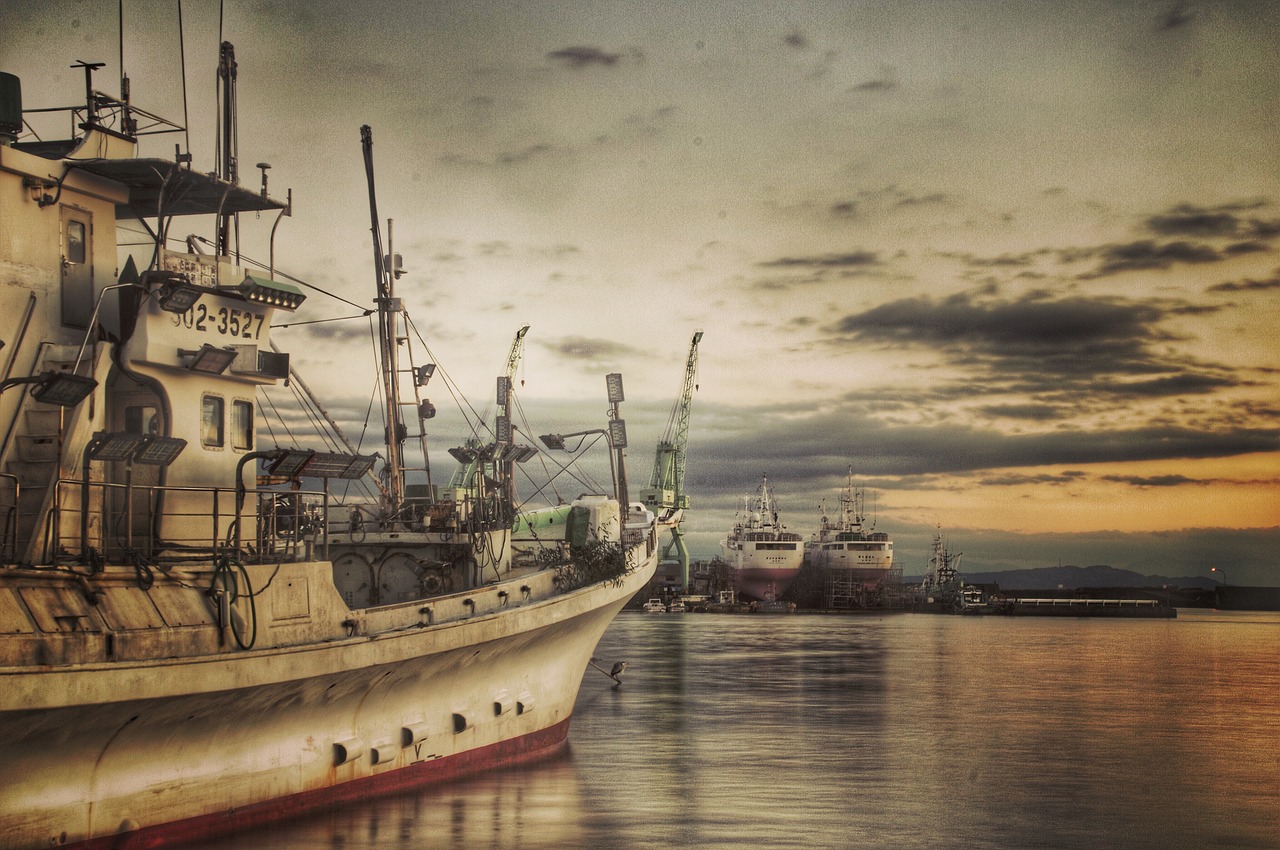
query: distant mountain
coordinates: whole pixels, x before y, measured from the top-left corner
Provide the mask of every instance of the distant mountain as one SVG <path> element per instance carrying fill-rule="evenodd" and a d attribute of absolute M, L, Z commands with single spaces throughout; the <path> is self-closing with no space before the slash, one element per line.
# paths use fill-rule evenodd
<path fill-rule="evenodd" d="M 1048 590 L 1060 587 L 1070 590 L 1082 588 L 1135 588 L 1139 587 L 1212 588 L 1218 583 L 1211 578 L 1194 576 L 1172 577 L 1157 575 L 1145 575 L 1129 570 L 1102 565 L 1084 567 L 1066 566 L 987 572 L 972 572 L 961 570 L 961 575 L 966 582 L 977 584 L 998 584 L 1002 590 Z M 903 582 L 919 584 L 923 576 L 904 576 Z"/>

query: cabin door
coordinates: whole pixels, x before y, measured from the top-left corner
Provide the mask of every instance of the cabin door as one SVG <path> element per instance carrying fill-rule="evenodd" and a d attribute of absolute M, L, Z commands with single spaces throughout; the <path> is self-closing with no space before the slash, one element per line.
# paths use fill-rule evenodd
<path fill-rule="evenodd" d="M 88 328 L 94 308 L 94 295 L 92 237 L 92 217 L 89 212 L 68 207 L 61 207 L 61 320 L 63 325 L 78 328 Z"/>
<path fill-rule="evenodd" d="M 105 545 L 113 552 L 131 548 L 147 555 L 151 550 L 151 534 L 154 527 L 154 513 L 161 501 L 155 489 L 160 483 L 161 466 L 149 464 L 128 464 L 116 460 L 107 464 L 106 474 L 108 482 L 114 485 L 109 491 Z M 142 435 L 164 434 L 160 403 L 153 393 L 140 391 L 135 393 L 112 394 L 113 406 L 108 413 L 108 431 Z"/>

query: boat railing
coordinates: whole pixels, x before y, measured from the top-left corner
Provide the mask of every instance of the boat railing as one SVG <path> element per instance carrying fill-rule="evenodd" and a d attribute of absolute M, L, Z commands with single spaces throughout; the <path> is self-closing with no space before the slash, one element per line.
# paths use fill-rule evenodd
<path fill-rule="evenodd" d="M 326 519 L 329 508 L 327 494 L 319 491 L 254 489 L 246 491 L 244 504 L 238 507 L 235 489 L 127 484 L 61 479 L 57 482 L 55 500 L 44 527 L 42 557 L 44 563 L 72 560 L 87 562 L 94 556 L 105 560 L 141 558 L 173 561 L 213 557 L 230 551 L 246 563 L 306 559 L 327 546 Z"/>
<path fill-rule="evenodd" d="M 1156 599 L 1106 599 L 1084 598 L 1010 598 L 1007 602 L 1023 606 L 1038 607 L 1156 607 L 1162 604 Z"/>
<path fill-rule="evenodd" d="M 13 563 L 17 557 L 18 510 L 21 492 L 18 476 L 8 473 L 0 473 L 0 563 L 7 564 Z"/>

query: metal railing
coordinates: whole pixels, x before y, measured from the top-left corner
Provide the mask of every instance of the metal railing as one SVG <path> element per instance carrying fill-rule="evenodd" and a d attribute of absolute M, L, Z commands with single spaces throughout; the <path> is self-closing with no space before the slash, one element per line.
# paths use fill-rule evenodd
<path fill-rule="evenodd" d="M 310 558 L 316 547 L 327 551 L 327 494 L 316 491 L 248 490 L 244 505 L 237 509 L 237 492 L 232 488 L 205 488 L 126 484 L 58 479 L 53 509 L 48 513 L 43 536 L 43 559 L 45 563 L 72 561 L 84 563 L 95 557 L 107 560 L 139 558 L 172 561 L 211 558 L 230 551 L 246 563 Z"/>

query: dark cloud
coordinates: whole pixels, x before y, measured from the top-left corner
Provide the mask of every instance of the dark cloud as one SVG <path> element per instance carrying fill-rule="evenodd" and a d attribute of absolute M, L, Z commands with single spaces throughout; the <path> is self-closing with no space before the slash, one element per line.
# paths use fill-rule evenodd
<path fill-rule="evenodd" d="M 1157 487 L 1173 487 L 1187 485 L 1204 485 L 1212 482 L 1189 478 L 1179 474 L 1170 474 L 1157 476 L 1117 475 L 1108 475 L 1100 476 L 1100 480 L 1116 483 L 1123 483 L 1142 488 Z"/>
<path fill-rule="evenodd" d="M 1084 471 L 1072 470 L 1058 473 L 1045 473 L 1032 475 L 1019 473 L 1010 473 L 998 475 L 985 475 L 976 480 L 981 486 L 1009 486 L 1042 485 L 1057 486 L 1076 483 L 1088 477 Z"/>
<path fill-rule="evenodd" d="M 980 257 L 972 254 L 962 253 L 942 252 L 939 256 L 959 260 L 969 266 L 977 268 L 998 268 L 1002 267 L 1015 268 L 1028 267 L 1034 265 L 1038 251 L 1019 254 L 1005 254 L 995 257 Z"/>
<path fill-rule="evenodd" d="M 1168 31 L 1181 28 L 1190 24 L 1196 18 L 1196 11 L 1188 8 L 1184 3 L 1176 3 L 1163 14 L 1158 21 L 1156 27 L 1157 31 Z"/>
<path fill-rule="evenodd" d="M 895 90 L 898 86 L 895 72 L 893 68 L 885 68 L 878 77 L 863 82 L 850 87 L 849 92 L 886 92 Z"/>
<path fill-rule="evenodd" d="M 770 268 L 860 268 L 879 265 L 880 261 L 876 252 L 868 251 L 854 251 L 849 253 L 839 254 L 831 254 L 807 257 L 785 257 L 758 263 L 761 267 Z"/>
<path fill-rule="evenodd" d="M 1222 389 L 1248 385 L 1248 380 L 1227 366 L 1198 361 L 1170 348 L 1180 338 L 1162 326 L 1165 320 L 1214 312 L 1220 308 L 1170 300 L 1137 301 L 1118 298 L 1051 298 L 1041 292 L 1013 300 L 964 292 L 944 299 L 922 297 L 893 301 L 822 324 L 828 345 L 857 351 L 871 345 L 889 349 L 931 351 L 960 372 L 958 377 L 934 382 L 916 396 L 915 405 L 946 405 L 965 400 L 984 402 L 976 411 L 988 416 L 1027 421 L 1048 421 L 1089 410 L 1100 413 L 1144 399 L 1208 395 Z"/>
<path fill-rule="evenodd" d="M 1154 305 L 1122 300 L 1075 298 L 1055 301 L 1033 300 L 976 302 L 964 293 L 940 301 L 925 297 L 888 302 L 858 314 L 845 316 L 829 329 L 838 335 L 851 335 L 863 340 L 928 341 L 937 344 L 963 343 L 987 350 L 1047 351 L 1067 348 L 1085 354 L 1096 345 L 1125 344 L 1152 336 L 1151 326 L 1163 316 L 1164 311 Z"/>
<path fill-rule="evenodd" d="M 371 320 L 364 315 L 353 315 L 355 316 L 323 320 L 316 320 L 272 325 L 278 328 L 297 328 L 311 338 L 337 343 L 352 340 L 369 340 L 371 336 Z"/>
<path fill-rule="evenodd" d="M 1081 275 L 1085 279 L 1137 270 L 1165 270 L 1178 263 L 1195 264 L 1218 262 L 1223 258 L 1223 254 L 1211 246 L 1181 240 L 1167 243 L 1158 243 L 1152 240 L 1139 240 L 1125 244 L 1112 244 L 1096 249 L 1095 253 L 1100 256 L 1100 264 L 1095 270 Z"/>
<path fill-rule="evenodd" d="M 629 346 L 607 339 L 570 336 L 555 340 L 546 341 L 539 343 L 543 348 L 567 359 L 596 363 L 641 355 L 643 353 Z"/>
<path fill-rule="evenodd" d="M 930 426 L 892 425 L 861 416 L 851 408 L 796 419 L 793 411 L 758 410 L 734 412 L 698 413 L 697 463 L 689 466 L 700 487 L 712 491 L 742 486 L 743 470 L 761 470 L 790 481 L 808 483 L 841 472 L 851 463 L 858 475 L 898 475 L 955 474 L 1034 467 L 1065 466 L 1073 469 L 1088 464 L 1237 456 L 1280 449 L 1280 428 L 1224 427 L 1218 430 L 1169 425 L 1090 430 L 1055 429 L 1041 433 L 1017 434 L 946 423 Z"/>
<path fill-rule="evenodd" d="M 566 63 L 569 67 L 577 69 L 592 66 L 614 66 L 622 59 L 622 54 L 605 52 L 599 48 L 582 46 L 573 46 L 549 52 L 546 56 L 550 59 Z"/>
<path fill-rule="evenodd" d="M 1224 247 L 1223 254 L 1230 256 L 1237 256 L 1247 254 L 1265 252 L 1271 250 L 1270 246 L 1262 242 L 1254 240 L 1239 242 L 1230 244 Z"/>
<path fill-rule="evenodd" d="M 1280 234 L 1280 220 L 1259 218 L 1255 215 L 1244 215 L 1268 206 L 1265 201 L 1249 201 L 1212 207 L 1200 207 L 1189 204 L 1178 205 L 1166 212 L 1148 217 L 1143 227 L 1160 236 L 1169 237 L 1183 236 L 1204 239 L 1223 238 L 1272 239 Z"/>
<path fill-rule="evenodd" d="M 806 49 L 809 45 L 809 40 L 804 34 L 797 30 L 793 30 L 784 37 L 783 42 L 789 47 L 801 50 Z"/>
<path fill-rule="evenodd" d="M 1166 213 L 1152 216 L 1146 220 L 1146 227 L 1155 233 L 1165 236 L 1183 235 L 1203 238 L 1212 237 L 1228 237 L 1237 235 L 1240 231 L 1240 220 L 1233 210 L 1220 208 L 1208 209 L 1185 205 L 1181 205 Z"/>
<path fill-rule="evenodd" d="M 1245 279 L 1241 281 L 1222 282 L 1208 288 L 1207 292 L 1235 292 L 1264 291 L 1276 289 L 1280 289 L 1280 275 L 1271 278 L 1262 280 Z"/>
<path fill-rule="evenodd" d="M 1070 411 L 1059 405 L 1032 403 L 1021 404 L 1004 404 L 986 405 L 979 408 L 980 412 L 990 417 L 1035 421 L 1047 421 L 1066 416 Z"/>

